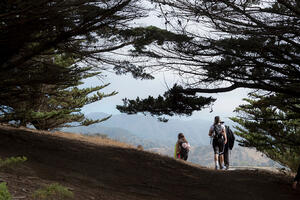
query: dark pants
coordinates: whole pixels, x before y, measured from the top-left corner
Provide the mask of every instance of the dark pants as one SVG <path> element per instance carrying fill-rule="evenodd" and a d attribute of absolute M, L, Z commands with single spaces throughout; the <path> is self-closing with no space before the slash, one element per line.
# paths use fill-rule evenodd
<path fill-rule="evenodd" d="M 224 149 L 223 156 L 224 154 L 224 164 L 228 169 L 229 165 L 229 148 L 227 144 L 225 144 Z M 220 159 L 219 161 L 219 165 L 221 166 Z"/>
<path fill-rule="evenodd" d="M 184 154 L 186 155 L 182 155 L 182 159 L 186 161 L 188 158 L 188 154 Z"/>
<path fill-rule="evenodd" d="M 221 138 L 214 138 L 212 144 L 214 152 L 214 154 L 217 154 L 222 155 L 224 152 L 224 140 Z"/>
<path fill-rule="evenodd" d="M 185 160 L 185 162 L 188 158 L 188 152 L 186 151 L 181 151 L 180 154 L 181 159 Z"/>
<path fill-rule="evenodd" d="M 178 155 L 177 153 L 177 158 L 182 159 L 186 161 L 188 158 L 188 153 L 179 153 Z"/>
<path fill-rule="evenodd" d="M 227 168 L 229 165 L 229 148 L 227 143 L 225 144 L 224 153 L 224 163 Z"/>
<path fill-rule="evenodd" d="M 297 173 L 294 179 L 294 181 L 295 181 L 299 182 L 300 180 L 300 165 L 299 165 Z"/>

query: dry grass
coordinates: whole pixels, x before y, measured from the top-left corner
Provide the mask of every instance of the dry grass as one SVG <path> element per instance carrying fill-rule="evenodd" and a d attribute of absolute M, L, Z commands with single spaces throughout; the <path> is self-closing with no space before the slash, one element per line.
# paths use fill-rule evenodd
<path fill-rule="evenodd" d="M 37 134 L 42 134 L 51 136 L 64 138 L 72 140 L 76 140 L 78 141 L 85 142 L 93 144 L 109 146 L 115 146 L 123 148 L 137 148 L 127 143 L 126 143 L 114 140 L 108 138 L 104 138 L 99 136 L 88 135 L 73 133 L 57 131 L 54 132 L 46 131 L 39 130 L 22 127 L 17 128 L 6 124 L 0 124 L 4 129 L 6 127 L 10 129 L 22 130 L 30 132 Z"/>
<path fill-rule="evenodd" d="M 87 135 L 82 134 L 70 133 L 57 131 L 55 132 L 50 134 L 60 137 L 66 138 L 74 140 L 82 141 L 86 142 L 100 145 L 115 146 L 126 148 L 136 148 L 131 145 L 118 141 L 107 138 L 103 138 L 99 136 Z"/>

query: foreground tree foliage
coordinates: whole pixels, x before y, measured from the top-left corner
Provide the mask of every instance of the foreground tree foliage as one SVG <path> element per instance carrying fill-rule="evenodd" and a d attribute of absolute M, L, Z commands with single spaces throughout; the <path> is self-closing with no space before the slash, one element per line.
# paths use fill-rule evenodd
<path fill-rule="evenodd" d="M 86 119 L 84 115 L 80 112 L 82 107 L 86 105 L 116 94 L 116 92 L 105 94 L 98 92 L 109 84 L 88 88 L 80 89 L 76 87 L 84 83 L 80 80 L 98 75 L 101 72 L 92 72 L 90 67 L 82 67 L 74 71 L 72 75 L 69 72 L 70 77 L 63 77 L 67 81 L 62 84 L 47 84 L 38 82 L 33 84 L 23 85 L 18 86 L 18 92 L 13 93 L 13 87 L 9 87 L 10 91 L 1 95 L 6 95 L 7 99 L 1 102 L 5 101 L 5 106 L 0 106 L 2 113 L 0 117 L 0 122 L 4 122 L 7 123 L 13 121 L 19 125 L 25 126 L 29 124 L 33 125 L 36 129 L 47 130 L 69 126 L 76 126 L 80 125 L 85 126 L 108 119 L 108 118 L 93 120 Z M 60 55 L 50 56 L 43 56 L 43 60 L 48 60 L 66 70 L 77 68 L 73 57 L 65 54 Z M 29 74 L 33 76 L 37 75 L 41 76 L 43 75 L 36 71 Z"/>
<path fill-rule="evenodd" d="M 300 161 L 300 155 L 299 157 L 300 147 L 300 113 L 295 113 L 290 103 L 293 101 L 298 104 L 298 109 L 300 108 L 299 99 L 293 98 L 294 99 L 287 98 L 287 96 L 282 94 L 262 95 L 256 93 L 249 96 L 251 97 L 245 100 L 248 104 L 241 105 L 235 110 L 239 116 L 231 118 L 234 122 L 237 122 L 240 126 L 234 127 L 237 129 L 236 134 L 241 136 L 240 145 L 247 147 L 254 147 L 265 154 L 273 160 L 278 162 L 285 166 L 287 166 L 294 171 L 296 171 Z"/>
<path fill-rule="evenodd" d="M 152 76 L 144 72 L 142 68 L 129 62 L 121 56 L 115 56 L 118 51 L 124 53 L 135 48 L 143 49 L 144 46 L 156 41 L 160 43 L 164 42 L 165 32 L 153 27 L 137 28 L 132 27 L 132 21 L 147 16 L 147 10 L 142 8 L 138 0 L 103 1 L 79 0 L 31 0 L 27 1 L 19 0 L 5 0 L 0 3 L 0 89 L 0 107 L 1 121 L 13 120 L 22 125 L 30 123 L 40 129 L 51 129 L 72 121 L 87 125 L 95 121 L 86 121 L 80 112 L 80 108 L 85 105 L 99 100 L 103 97 L 113 95 L 114 93 L 106 95 L 97 93 L 103 86 L 85 89 L 78 89 L 82 79 L 98 75 L 101 70 L 113 68 L 117 74 L 132 73 L 135 78 L 152 78 Z"/>
<path fill-rule="evenodd" d="M 146 15 L 144 10 L 138 5 L 136 0 L 106 1 L 77 0 L 73 1 L 61 0 L 55 0 L 25 1 L 19 0 L 15 1 L 5 0 L 0 3 L 2 13 L 0 14 L 1 26 L 1 55 L 0 70 L 6 74 L 23 69 L 33 64 L 37 55 L 64 53 L 72 53 L 74 57 L 85 60 L 89 57 L 89 62 L 95 61 L 104 62 L 109 62 L 109 59 L 100 53 L 112 51 L 133 43 L 133 38 L 126 40 L 120 36 L 119 31 L 130 28 L 128 21 L 140 18 Z M 42 63 L 47 65 L 51 70 L 51 63 Z M 50 48 L 55 48 L 54 52 L 48 52 Z"/>
<path fill-rule="evenodd" d="M 22 125 L 30 123 L 40 129 L 46 129 L 58 127 L 67 122 L 77 121 L 87 125 L 93 121 L 84 121 L 84 117 L 80 112 L 80 108 L 86 104 L 94 102 L 106 96 L 98 93 L 90 97 L 86 95 L 100 90 L 102 86 L 80 90 L 76 86 L 81 85 L 80 80 L 89 77 L 97 75 L 99 73 L 89 72 L 93 69 L 104 69 L 104 63 L 116 62 L 116 66 L 121 65 L 121 61 L 110 59 L 105 53 L 124 47 L 133 43 L 134 39 L 130 38 L 126 40 L 118 33 L 120 30 L 129 29 L 128 21 L 144 16 L 144 10 L 137 5 L 137 1 L 126 0 L 116 1 L 97 1 L 83 0 L 69 1 L 65 0 L 18 1 L 5 0 L 0 2 L 0 51 L 1 55 L 0 62 L 0 92 L 1 121 L 14 120 Z M 58 62 L 57 55 L 61 56 Z"/>
<path fill-rule="evenodd" d="M 296 0 L 285 1 L 281 0 L 266 1 L 232 0 L 199 1 L 189 0 L 153 0 L 161 11 L 161 16 L 165 18 L 166 24 L 170 31 L 186 35 L 192 40 L 169 43 L 156 51 L 149 49 L 140 51 L 146 55 L 153 55 L 158 61 L 159 66 L 165 69 L 177 72 L 183 80 L 183 88 L 177 92 L 187 95 L 196 95 L 196 93 L 214 93 L 231 91 L 237 88 L 259 89 L 284 94 L 293 97 L 300 97 L 300 39 L 300 3 Z M 151 106 L 144 106 L 144 111 L 151 111 Z M 181 114 L 180 109 L 176 113 Z"/>
<path fill-rule="evenodd" d="M 26 1 L 19 0 L 13 1 L 9 0 L 5 0 L 0 3 L 1 16 L 0 14 L 0 50 L 1 56 L 0 61 L 1 87 L 13 85 L 13 86 L 29 84 L 34 82 L 53 83 L 57 84 L 66 81 L 63 80 L 64 74 L 57 76 L 57 73 L 67 73 L 72 69 L 67 70 L 48 60 L 42 60 L 43 56 L 55 55 L 63 53 L 71 55 L 78 62 L 90 65 L 99 69 L 107 69 L 108 65 L 112 65 L 118 73 L 132 72 L 137 77 L 148 78 L 152 78 L 149 74 L 143 73 L 143 69 L 115 55 L 116 51 L 128 46 L 132 46 L 142 50 L 144 46 L 154 42 L 162 43 L 169 39 L 174 40 L 176 35 L 171 33 L 165 36 L 166 32 L 154 27 L 143 27 L 145 28 L 132 27 L 132 21 L 147 16 L 147 10 L 142 7 L 138 0 L 122 0 L 118 1 L 110 0 L 106 1 L 76 0 L 72 1 L 64 0 L 44 0 L 36 1 L 32 0 Z M 37 70 L 48 73 L 42 73 L 43 77 L 28 76 L 25 72 Z"/>

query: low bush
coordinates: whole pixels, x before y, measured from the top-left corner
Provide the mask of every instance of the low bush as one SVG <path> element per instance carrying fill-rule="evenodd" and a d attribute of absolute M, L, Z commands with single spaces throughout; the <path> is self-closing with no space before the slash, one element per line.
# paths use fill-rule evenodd
<path fill-rule="evenodd" d="M 57 183 L 55 183 L 40 189 L 34 192 L 33 197 L 33 199 L 38 200 L 60 200 L 73 199 L 74 196 L 72 192 L 70 191 L 65 187 Z"/>
<path fill-rule="evenodd" d="M 8 189 L 5 182 L 2 182 L 0 185 L 0 200 L 11 200 L 12 198 L 12 197 L 9 191 L 8 190 Z"/>
<path fill-rule="evenodd" d="M 0 170 L 7 169 L 14 169 L 18 166 L 19 166 L 24 163 L 28 159 L 24 156 L 20 156 L 22 157 L 10 157 L 5 159 L 1 159 L 0 157 Z"/>

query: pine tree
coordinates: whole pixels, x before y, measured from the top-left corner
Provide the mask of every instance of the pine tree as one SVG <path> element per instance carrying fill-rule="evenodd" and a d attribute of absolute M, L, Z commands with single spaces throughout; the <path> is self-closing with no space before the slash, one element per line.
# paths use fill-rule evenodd
<path fill-rule="evenodd" d="M 296 171 L 300 161 L 299 151 L 300 153 L 300 122 L 299 120 L 300 116 L 299 112 L 295 112 L 294 108 L 289 106 L 298 104 L 297 109 L 300 109 L 299 99 L 295 98 L 290 98 L 289 96 L 280 94 L 263 95 L 263 94 L 254 93 L 250 94 L 250 98 L 244 99 L 248 104 L 241 105 L 234 111 L 238 113 L 238 116 L 230 119 L 239 124 L 239 126 L 234 127 L 237 129 L 236 134 L 242 138 L 239 142 L 241 146 L 249 147 L 253 147 L 267 155 L 270 158 L 275 161 Z"/>
<path fill-rule="evenodd" d="M 86 126 L 91 124 L 100 122 L 109 118 L 94 120 L 86 119 L 84 115 L 81 112 L 81 108 L 86 105 L 102 100 L 102 99 L 116 94 L 116 92 L 105 94 L 98 92 L 109 84 L 88 88 L 79 89 L 78 86 L 83 84 L 82 80 L 88 78 L 96 76 L 100 74 L 100 72 L 92 72 L 90 67 L 77 67 L 74 59 L 70 56 L 63 54 L 54 57 L 50 56 L 48 58 L 43 57 L 44 60 L 49 60 L 67 71 L 72 72 L 67 74 L 63 79 L 67 80 L 60 84 L 44 84 L 38 83 L 27 85 L 22 85 L 16 88 L 12 86 L 6 89 L 11 92 L 14 90 L 14 96 L 6 101 L 4 106 L 0 106 L 2 113 L 0 121 L 3 122 L 15 121 L 16 124 L 24 126 L 29 124 L 33 125 L 36 129 L 49 130 L 55 129 L 67 126 L 77 126 L 79 125 Z M 36 76 L 42 75 L 38 71 L 32 72 L 29 75 Z"/>

